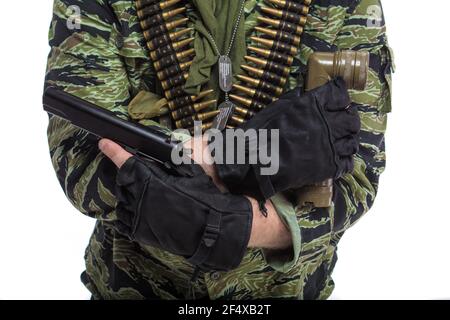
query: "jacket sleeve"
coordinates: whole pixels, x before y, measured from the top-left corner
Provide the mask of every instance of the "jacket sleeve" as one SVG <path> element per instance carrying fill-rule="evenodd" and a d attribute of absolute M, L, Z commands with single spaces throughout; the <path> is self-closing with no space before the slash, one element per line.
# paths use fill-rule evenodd
<path fill-rule="evenodd" d="M 355 156 L 355 167 L 353 172 L 337 180 L 334 186 L 334 205 L 331 209 L 333 218 L 333 236 L 339 238 L 344 232 L 361 218 L 372 207 L 377 193 L 380 176 L 384 170 L 386 161 L 384 136 L 387 122 L 387 115 L 391 110 L 391 74 L 394 68 L 391 50 L 388 45 L 384 18 L 381 4 L 379 0 L 357 0 L 349 11 L 339 32 L 333 44 L 336 50 L 358 50 L 370 52 L 370 72 L 367 86 L 364 91 L 350 91 L 353 103 L 357 105 L 361 119 L 362 127 L 359 152 Z M 295 208 L 281 195 L 277 195 L 272 201 L 291 232 L 293 239 L 293 247 L 283 251 L 264 250 L 266 261 L 275 269 L 284 273 L 294 267 L 301 251 L 302 241 L 299 219 L 305 215 L 307 208 Z M 296 216 L 296 210 L 303 213 Z"/>
<path fill-rule="evenodd" d="M 391 73 L 394 69 L 391 51 L 388 45 L 384 18 L 381 4 L 379 0 L 360 0 L 353 12 L 345 22 L 336 40 L 336 46 L 341 50 L 360 50 L 370 52 L 370 69 L 367 87 L 365 91 L 359 92 L 355 91 L 351 92 L 352 101 L 357 105 L 360 114 L 362 126 L 360 137 L 360 148 L 358 153 L 355 157 L 355 167 L 353 172 L 336 181 L 335 186 L 334 209 L 334 233 L 341 233 L 358 221 L 373 205 L 377 193 L 380 176 L 385 168 L 386 157 L 385 152 L 385 134 L 387 122 L 387 115 L 391 110 Z"/>
<path fill-rule="evenodd" d="M 111 36 L 115 23 L 114 12 L 99 0 L 85 1 L 55 0 L 49 38 L 51 49 L 48 59 L 45 86 L 54 86 L 114 112 L 123 118 L 127 117 L 126 106 L 130 97 L 130 86 L 126 70 L 117 51 L 115 40 Z M 51 115 L 48 128 L 48 139 L 52 163 L 64 192 L 72 204 L 82 213 L 94 218 L 105 220 L 115 220 L 115 201 L 114 192 L 116 169 L 112 163 L 101 154 L 97 146 L 97 139 L 67 122 Z"/>

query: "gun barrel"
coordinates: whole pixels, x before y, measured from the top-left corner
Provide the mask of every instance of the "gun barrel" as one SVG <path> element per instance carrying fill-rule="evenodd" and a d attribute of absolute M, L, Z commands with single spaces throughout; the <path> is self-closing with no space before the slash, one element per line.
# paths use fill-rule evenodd
<path fill-rule="evenodd" d="M 172 150 L 179 145 L 178 141 L 173 141 L 170 136 L 154 128 L 148 127 L 121 119 L 112 112 L 56 88 L 50 87 L 44 91 L 43 102 L 44 110 L 51 114 L 64 119 L 70 122 L 74 125 L 95 135 L 101 138 L 108 138 L 120 144 L 133 154 L 141 156 L 163 164 L 168 168 L 174 168 L 171 160 Z"/>

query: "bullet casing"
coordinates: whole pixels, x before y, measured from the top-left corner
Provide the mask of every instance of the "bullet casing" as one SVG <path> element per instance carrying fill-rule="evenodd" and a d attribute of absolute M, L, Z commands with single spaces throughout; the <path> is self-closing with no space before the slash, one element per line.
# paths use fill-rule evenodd
<path fill-rule="evenodd" d="M 167 90 L 173 87 L 179 86 L 185 83 L 189 75 L 188 73 L 183 73 L 170 78 L 161 82 L 161 85 L 164 90 Z"/>
<path fill-rule="evenodd" d="M 286 77 L 290 72 L 290 68 L 272 61 L 267 60 L 259 58 L 252 56 L 245 56 L 246 61 L 252 62 L 256 65 L 261 67 L 270 72 L 280 74 L 284 77 Z"/>
<path fill-rule="evenodd" d="M 161 0 L 137 0 L 136 2 L 136 6 L 137 10 L 139 10 L 147 6 L 152 5 Z"/>
<path fill-rule="evenodd" d="M 186 11 L 186 7 L 183 7 L 175 9 L 162 13 L 156 14 L 152 16 L 142 20 L 140 21 L 145 21 L 148 26 L 150 27 L 158 25 L 163 24 L 170 18 L 182 13 Z"/>
<path fill-rule="evenodd" d="M 194 39 L 195 38 L 187 38 L 189 39 L 182 40 L 178 42 L 168 44 L 168 45 L 161 47 L 158 48 L 150 53 L 151 58 L 155 61 L 172 54 L 176 52 L 180 49 L 190 44 Z"/>
<path fill-rule="evenodd" d="M 300 37 L 280 30 L 273 30 L 257 26 L 256 25 L 255 29 L 260 32 L 264 34 L 269 36 L 274 39 L 287 44 L 287 45 L 298 46 L 300 45 L 300 41 L 301 41 Z"/>
<path fill-rule="evenodd" d="M 257 88 L 257 90 L 260 90 L 271 94 L 275 94 L 277 96 L 281 95 L 283 91 L 283 88 L 277 87 L 267 82 L 257 79 L 241 75 L 237 75 L 238 79 L 252 85 L 253 86 Z"/>
<path fill-rule="evenodd" d="M 169 1 L 161 2 L 146 6 L 137 11 L 137 14 L 140 19 L 144 19 L 150 16 L 157 15 L 155 14 L 160 14 L 163 10 L 180 2 L 182 0 L 171 0 Z"/>
<path fill-rule="evenodd" d="M 197 112 L 199 112 L 217 103 L 217 100 L 211 100 L 204 102 L 200 103 L 196 103 L 192 105 L 189 105 L 174 111 L 171 113 L 173 120 L 177 120 L 188 117 L 193 115 Z"/>
<path fill-rule="evenodd" d="M 253 98 L 260 102 L 264 104 L 269 104 L 276 100 L 277 99 L 273 96 L 267 93 L 258 90 L 253 88 L 249 88 L 245 86 L 234 84 L 233 87 L 234 88 L 239 91 L 243 93 L 248 95 L 251 98 Z"/>
<path fill-rule="evenodd" d="M 258 111 L 262 110 L 266 107 L 264 105 L 257 102 L 256 100 L 243 97 L 238 95 L 232 94 L 230 94 L 230 99 L 231 99 L 235 102 L 239 103 L 251 109 Z"/>
<path fill-rule="evenodd" d="M 173 32 L 168 34 L 164 34 L 158 37 L 154 38 L 152 38 L 152 36 L 149 32 L 148 30 L 144 31 L 144 37 L 147 39 L 151 39 L 151 40 L 147 42 L 147 47 L 148 45 L 149 50 L 153 51 L 157 48 L 170 44 L 171 42 L 192 31 L 192 28 L 187 28 L 181 30 L 177 32 Z"/>
<path fill-rule="evenodd" d="M 149 38 L 147 39 L 151 39 L 152 37 L 156 37 L 169 32 L 170 31 L 187 23 L 189 19 L 187 18 L 182 18 L 169 22 L 163 23 L 159 25 L 155 26 L 151 25 L 148 23 L 148 19 L 141 20 L 141 25 L 142 29 L 148 31 L 147 34 Z"/>
<path fill-rule="evenodd" d="M 303 26 L 306 24 L 307 20 L 306 16 L 300 15 L 299 14 L 284 10 L 280 10 L 267 7 L 260 7 L 263 12 L 279 18 L 282 20 L 288 21 Z"/>
<path fill-rule="evenodd" d="M 276 85 L 277 86 L 283 86 L 287 83 L 287 78 L 279 76 L 279 75 L 266 70 L 259 69 L 246 65 L 241 65 L 241 68 L 252 74 L 256 75 L 257 76 L 262 80 Z"/>
<path fill-rule="evenodd" d="M 212 111 L 204 113 L 199 113 L 182 119 L 175 122 L 177 128 L 182 129 L 180 128 L 185 128 L 194 127 L 194 122 L 197 121 L 204 121 L 215 117 L 219 112 L 218 110 L 214 110 L 216 111 Z"/>
<path fill-rule="evenodd" d="M 251 39 L 255 42 L 263 45 L 269 48 L 273 51 L 281 52 L 290 54 L 291 56 L 295 56 L 298 52 L 298 47 L 293 46 L 279 40 L 274 40 L 263 38 L 255 37 L 251 37 Z"/>
<path fill-rule="evenodd" d="M 171 113 L 172 119 L 176 121 L 177 120 L 187 117 L 195 113 L 196 112 L 194 108 L 191 106 L 187 106 L 175 111 L 174 111 Z"/>
<path fill-rule="evenodd" d="M 292 65 L 294 58 L 291 56 L 276 51 L 265 49 L 259 47 L 249 46 L 248 49 L 266 58 L 270 61 L 283 64 L 288 66 Z"/>
<path fill-rule="evenodd" d="M 162 81 L 181 73 L 192 65 L 192 61 L 182 63 L 173 65 L 167 68 L 162 69 L 161 71 L 157 72 L 158 79 Z"/>
<path fill-rule="evenodd" d="M 302 26 L 288 22 L 287 21 L 274 19 L 262 16 L 259 16 L 258 19 L 259 21 L 269 25 L 278 29 L 279 30 L 289 33 L 294 33 L 297 35 L 302 35 L 304 30 Z"/>
<path fill-rule="evenodd" d="M 195 49 L 192 48 L 181 52 L 171 54 L 162 58 L 154 63 L 155 71 L 159 71 L 164 68 L 170 66 L 174 64 L 177 64 L 182 60 L 187 57 L 191 56 L 195 53 Z"/>
<path fill-rule="evenodd" d="M 241 107 L 239 106 L 235 106 L 234 111 L 235 109 L 235 113 L 240 114 L 238 115 L 244 118 L 244 119 L 248 119 L 252 118 L 255 114 L 256 113 L 246 108 Z"/>
<path fill-rule="evenodd" d="M 192 96 L 186 95 L 179 97 L 176 98 L 167 102 L 170 110 L 173 111 L 186 106 L 189 105 L 193 105 L 195 102 L 200 100 L 212 93 L 215 90 L 206 90 L 201 92 L 196 96 Z"/>
<path fill-rule="evenodd" d="M 295 12 L 295 13 L 303 15 L 307 15 L 309 12 L 309 7 L 310 1 L 306 1 L 301 4 L 297 2 L 290 0 L 291 1 L 281 0 L 266 0 L 266 2 L 272 3 L 283 9 L 283 10 Z"/>
<path fill-rule="evenodd" d="M 182 108 L 188 105 L 192 104 L 195 97 L 193 96 L 185 95 L 172 100 L 168 101 L 168 106 L 171 111 L 178 110 L 176 109 Z"/>
<path fill-rule="evenodd" d="M 234 115 L 229 119 L 233 122 L 238 125 L 241 125 L 245 123 L 246 122 L 244 118 L 241 117 L 236 115 Z"/>
<path fill-rule="evenodd" d="M 276 99 L 274 96 L 273 96 L 264 92 L 259 90 L 255 90 L 255 95 L 253 96 L 257 101 L 261 101 L 263 103 L 267 105 L 277 100 Z"/>
<path fill-rule="evenodd" d="M 208 122 L 210 123 L 205 123 L 201 125 L 201 131 L 204 132 L 207 130 L 212 128 L 213 124 L 213 122 Z M 194 135 L 195 131 L 195 129 L 196 128 L 192 127 L 188 129 L 191 135 Z"/>
<path fill-rule="evenodd" d="M 184 96 L 185 94 L 183 85 L 175 87 L 165 90 L 165 95 L 166 99 L 171 100 L 172 100 L 178 97 Z"/>

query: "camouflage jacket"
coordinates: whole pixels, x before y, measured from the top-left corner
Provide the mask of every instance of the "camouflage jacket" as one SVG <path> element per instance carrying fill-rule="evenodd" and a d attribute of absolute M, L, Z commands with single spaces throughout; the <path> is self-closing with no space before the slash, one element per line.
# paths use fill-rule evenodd
<path fill-rule="evenodd" d="M 314 0 L 302 40 L 301 49 L 291 70 L 290 87 L 295 86 L 304 74 L 307 59 L 312 52 L 348 49 L 369 51 L 371 55 L 369 82 L 365 92 L 351 92 L 352 99 L 359 109 L 362 122 L 359 153 L 355 157 L 355 168 L 353 172 L 336 181 L 333 207 L 329 209 L 298 208 L 281 196 L 274 200 L 277 210 L 290 228 L 294 242 L 293 249 L 288 252 L 270 252 L 258 249 L 250 249 L 238 269 L 225 273 L 203 273 L 195 285 L 188 284 L 194 268 L 182 258 L 129 240 L 111 227 L 111 222 L 116 219 L 114 190 L 116 170 L 113 164 L 98 151 L 96 139 L 62 120 L 51 116 L 48 131 L 48 136 L 52 162 L 61 186 L 71 203 L 82 213 L 97 220 L 96 226 L 86 251 L 86 269 L 81 278 L 96 299 L 135 299 L 148 298 L 177 299 L 206 297 L 212 299 L 288 298 L 295 299 L 325 299 L 330 295 L 334 286 L 331 275 L 336 259 L 336 246 L 344 232 L 366 213 L 373 204 L 377 192 L 379 177 L 385 166 L 385 153 L 384 136 L 388 112 L 391 108 L 390 94 L 392 62 L 379 0 Z M 157 92 L 158 85 L 137 19 L 135 0 L 54 0 L 54 13 L 49 35 L 51 49 L 46 76 L 46 85 L 53 85 L 124 116 L 128 116 L 128 104 L 140 91 Z M 246 0 L 245 17 L 246 33 L 251 34 L 263 0 Z M 144 119 L 143 124 L 153 124 L 152 120 Z M 73 16 L 79 10 L 80 20 Z"/>

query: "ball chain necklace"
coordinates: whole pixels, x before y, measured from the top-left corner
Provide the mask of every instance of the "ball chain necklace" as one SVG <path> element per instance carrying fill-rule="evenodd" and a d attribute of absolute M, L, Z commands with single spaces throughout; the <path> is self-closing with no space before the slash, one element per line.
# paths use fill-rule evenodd
<path fill-rule="evenodd" d="M 214 120 L 212 127 L 221 131 L 225 129 L 228 121 L 234 112 L 234 105 L 229 98 L 229 93 L 232 89 L 233 83 L 232 62 L 230 55 L 236 39 L 238 29 L 243 16 L 245 5 L 245 0 L 241 0 L 241 3 L 239 13 L 232 34 L 228 48 L 224 54 L 221 53 L 211 32 L 208 33 L 210 39 L 214 50 L 219 57 L 218 61 L 219 69 L 219 86 L 221 90 L 225 95 L 225 101 L 219 105 L 219 113 Z"/>

